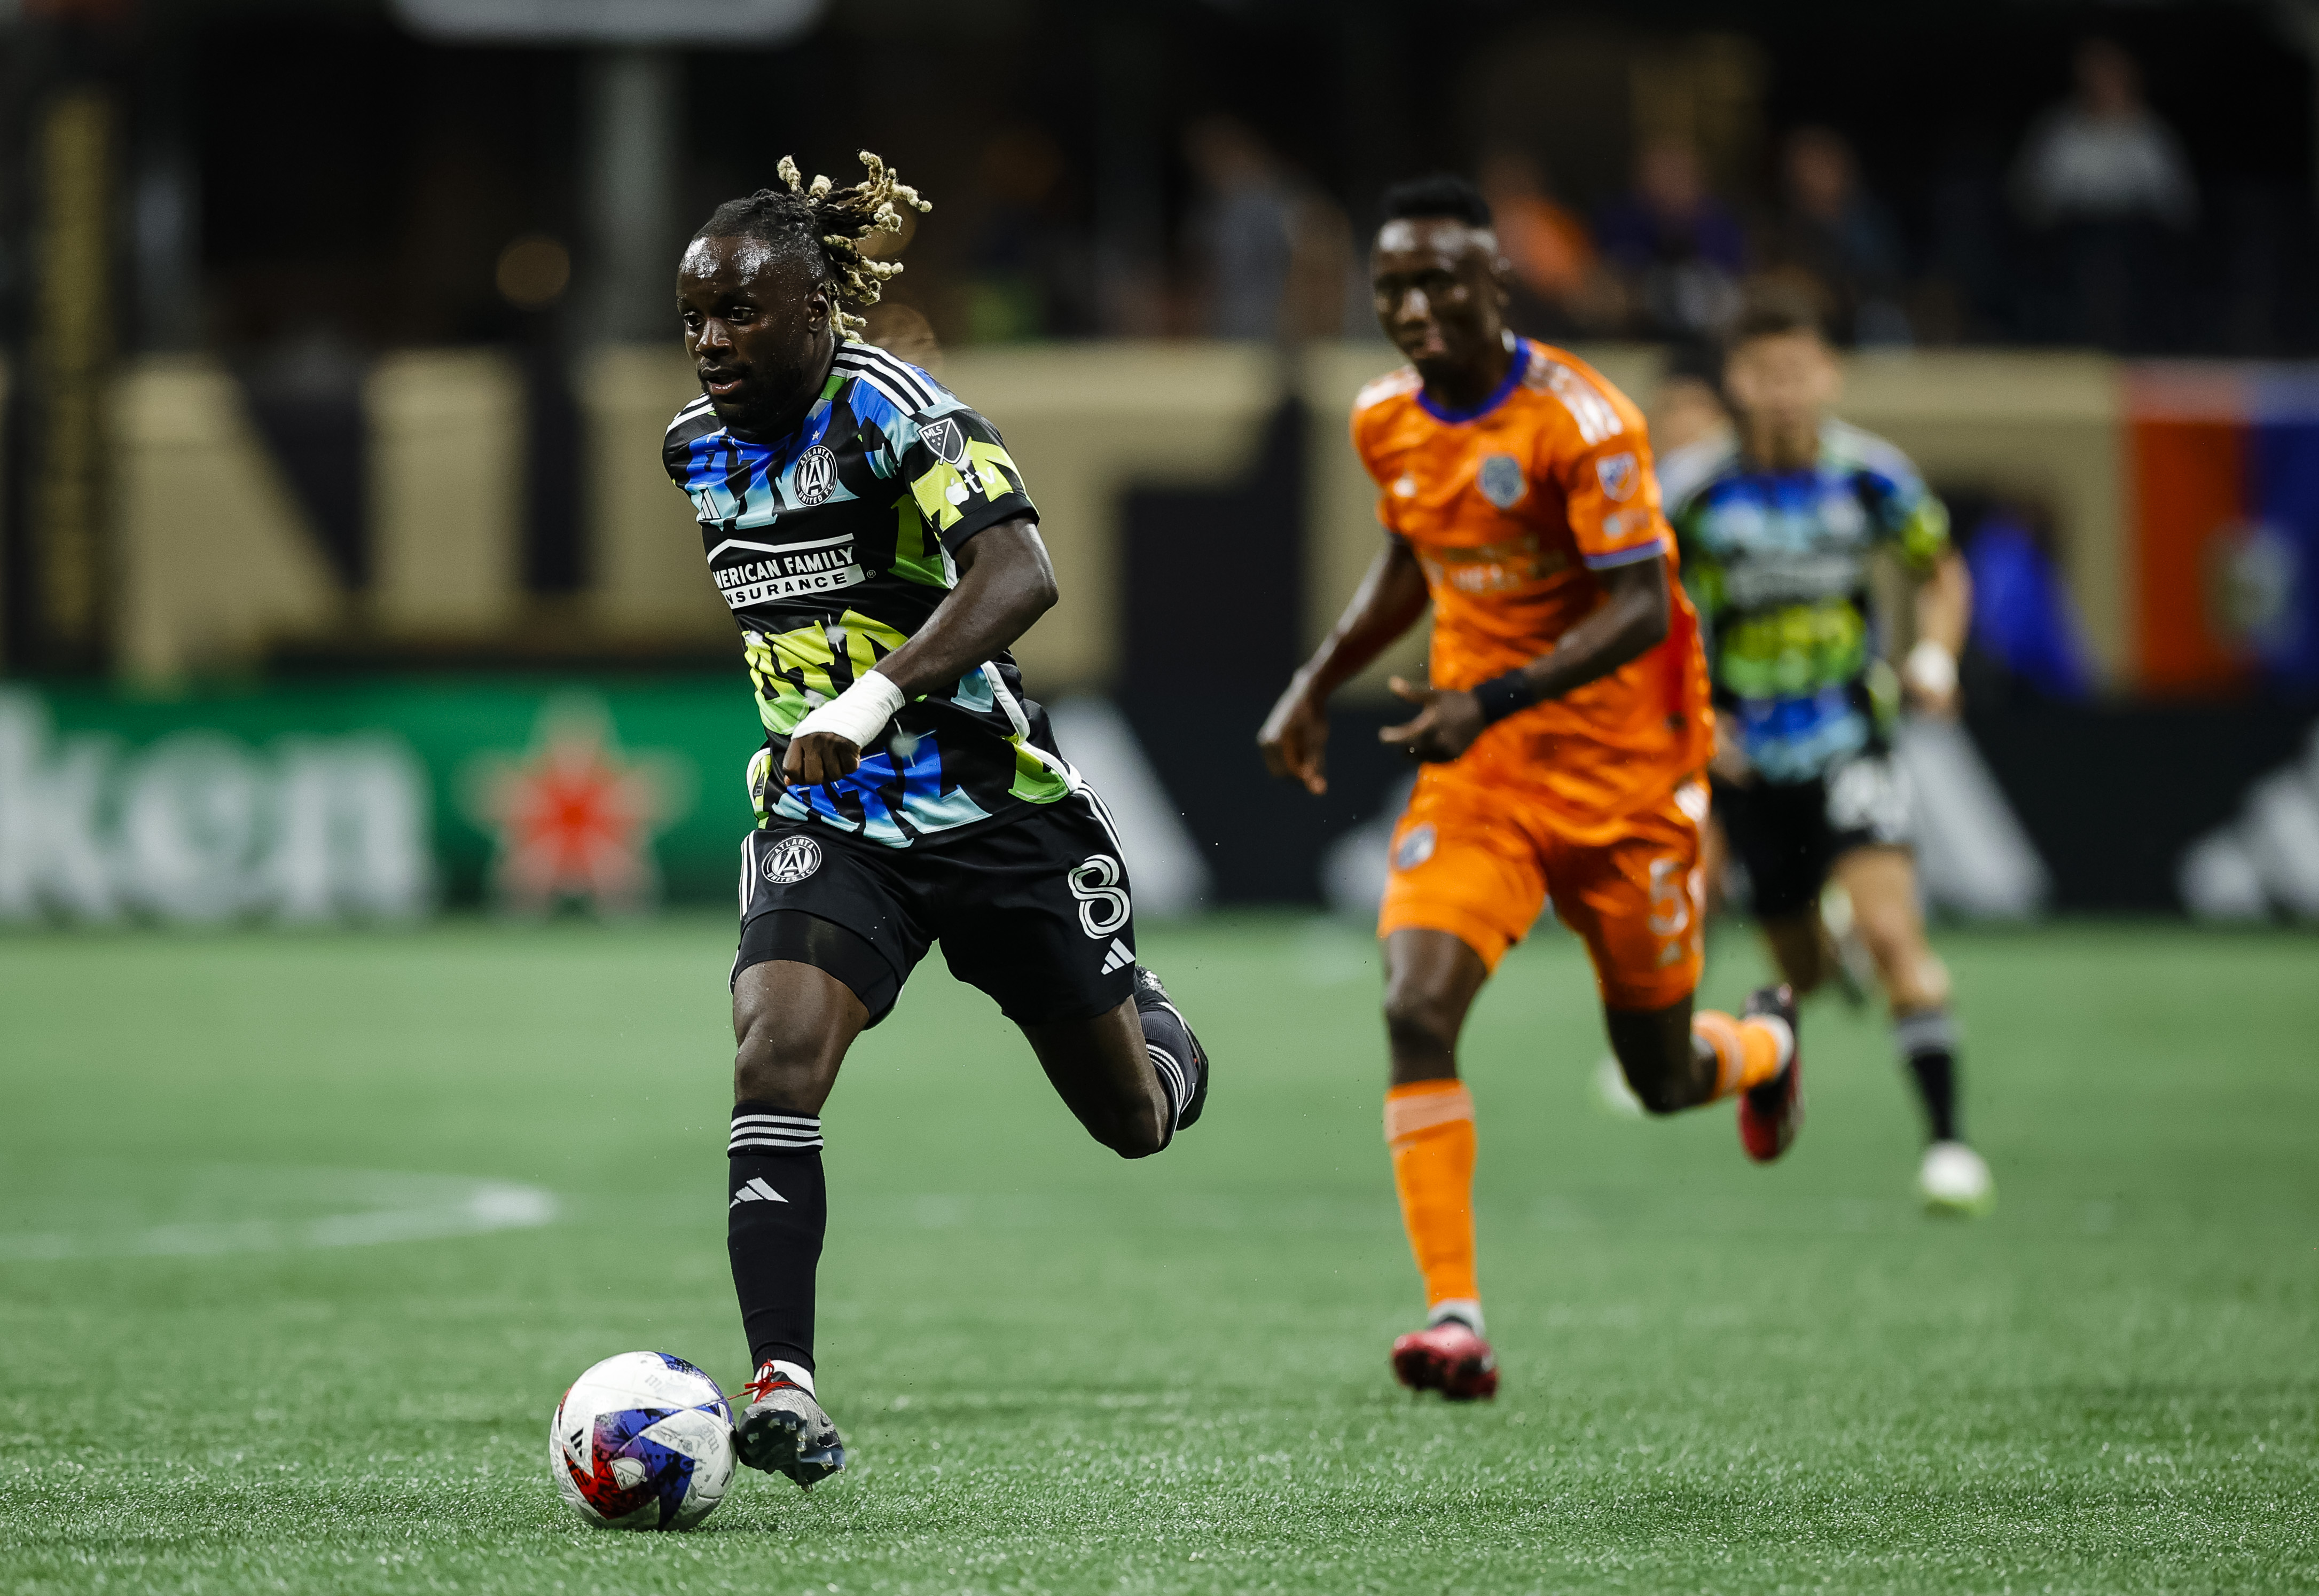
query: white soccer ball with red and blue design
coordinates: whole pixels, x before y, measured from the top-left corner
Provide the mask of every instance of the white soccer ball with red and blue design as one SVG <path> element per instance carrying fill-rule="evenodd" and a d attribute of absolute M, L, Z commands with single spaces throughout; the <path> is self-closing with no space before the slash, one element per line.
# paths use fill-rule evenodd
<path fill-rule="evenodd" d="M 640 1350 L 607 1358 L 583 1372 L 560 1402 L 551 1424 L 549 1459 L 560 1494 L 575 1514 L 591 1525 L 638 1530 L 688 1528 L 703 1519 L 723 1498 L 735 1469 L 732 1413 L 723 1393 L 709 1376 L 681 1357 Z"/>

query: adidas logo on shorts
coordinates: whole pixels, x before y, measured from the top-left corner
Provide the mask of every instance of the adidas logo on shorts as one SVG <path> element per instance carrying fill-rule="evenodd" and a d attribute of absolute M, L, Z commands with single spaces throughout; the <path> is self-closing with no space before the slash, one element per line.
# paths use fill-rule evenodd
<path fill-rule="evenodd" d="M 1135 955 L 1115 936 L 1112 941 L 1110 948 L 1101 967 L 1101 973 L 1107 975 L 1133 963 Z"/>

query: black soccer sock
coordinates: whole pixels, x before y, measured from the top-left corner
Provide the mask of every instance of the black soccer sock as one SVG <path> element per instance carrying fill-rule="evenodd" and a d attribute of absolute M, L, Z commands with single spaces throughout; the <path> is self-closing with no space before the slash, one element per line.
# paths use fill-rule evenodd
<path fill-rule="evenodd" d="M 1956 1037 L 1946 1009 L 1931 1009 L 1896 1018 L 1892 1026 L 1895 1045 L 1909 1069 L 1924 1106 L 1932 1141 L 1961 1141 L 1956 1099 Z"/>
<path fill-rule="evenodd" d="M 1155 975 L 1139 966 L 1134 991 L 1144 1042 L 1169 1106 L 1169 1141 L 1175 1132 L 1196 1121 L 1205 1104 L 1205 1062 L 1185 1021 L 1169 999 Z"/>
<path fill-rule="evenodd" d="M 820 1153 L 823 1146 L 818 1116 L 792 1114 L 766 1103 L 746 1101 L 735 1105 L 728 1149 L 728 1252 L 753 1368 L 772 1361 L 792 1366 L 787 1372 L 810 1388 L 812 1376 L 816 1274 L 826 1225 L 826 1198 Z"/>

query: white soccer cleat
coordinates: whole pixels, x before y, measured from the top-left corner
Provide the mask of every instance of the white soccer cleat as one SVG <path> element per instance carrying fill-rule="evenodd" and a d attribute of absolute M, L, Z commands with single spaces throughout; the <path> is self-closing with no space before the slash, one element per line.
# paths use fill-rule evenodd
<path fill-rule="evenodd" d="M 1926 1149 L 1918 1170 L 1918 1192 L 1928 1211 L 1936 1213 L 1977 1217 L 1989 1212 L 1995 1202 L 1994 1181 L 1985 1162 L 1976 1151 L 1959 1141 L 1935 1141 Z"/>
<path fill-rule="evenodd" d="M 1602 1107 L 1620 1117 L 1639 1119 L 1646 1117 L 1645 1105 L 1634 1092 L 1616 1058 L 1607 1055 L 1599 1061 L 1594 1073 L 1594 1087 L 1597 1100 Z"/>

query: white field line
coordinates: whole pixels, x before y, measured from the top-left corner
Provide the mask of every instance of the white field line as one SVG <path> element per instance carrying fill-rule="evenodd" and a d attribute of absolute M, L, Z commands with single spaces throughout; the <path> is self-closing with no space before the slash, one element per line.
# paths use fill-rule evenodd
<path fill-rule="evenodd" d="M 313 1249 L 450 1238 L 550 1224 L 560 1206 L 553 1194 L 533 1186 L 501 1181 L 347 1171 L 347 1183 L 359 1185 L 372 1207 L 311 1217 L 216 1220 L 94 1231 L 0 1231 L 0 1263 L 111 1257 L 194 1256 Z M 329 1186 L 318 1178 L 308 1206 L 328 1207 L 334 1195 Z"/>

